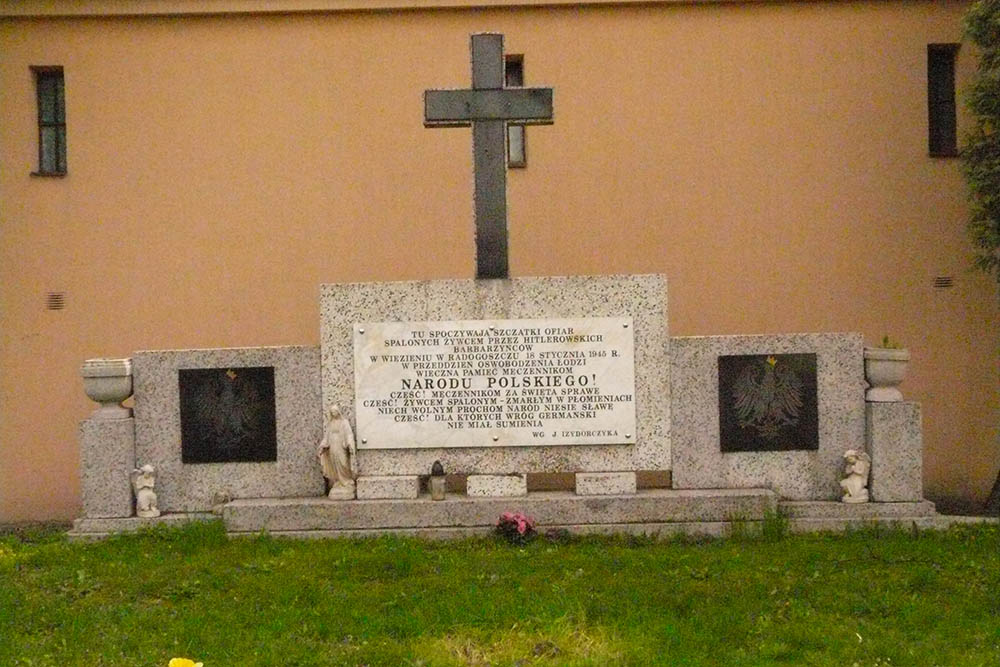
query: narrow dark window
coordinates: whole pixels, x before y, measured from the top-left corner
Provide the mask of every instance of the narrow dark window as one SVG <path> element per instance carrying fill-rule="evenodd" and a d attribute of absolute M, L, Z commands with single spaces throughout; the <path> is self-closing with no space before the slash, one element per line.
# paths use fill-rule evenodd
<path fill-rule="evenodd" d="M 508 167 L 517 168 L 526 167 L 525 126 L 507 125 L 507 151 Z M 505 55 L 505 86 L 510 87 L 524 87 L 523 55 Z"/>
<path fill-rule="evenodd" d="M 929 152 L 932 157 L 952 157 L 958 154 L 957 143 L 955 85 L 955 59 L 959 44 L 929 44 L 927 48 L 928 62 L 928 108 Z"/>
<path fill-rule="evenodd" d="M 67 172 L 66 159 L 66 135 L 64 79 L 62 67 L 34 67 L 38 109 L 39 147 L 39 166 L 37 175 L 63 175 Z"/>

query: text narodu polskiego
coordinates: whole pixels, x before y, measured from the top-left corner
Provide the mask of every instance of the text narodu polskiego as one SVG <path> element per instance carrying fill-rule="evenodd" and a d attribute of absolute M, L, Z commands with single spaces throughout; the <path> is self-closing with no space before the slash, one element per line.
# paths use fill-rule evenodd
<path fill-rule="evenodd" d="M 356 419 L 362 448 L 585 444 L 626 443 L 635 442 L 634 365 L 632 318 L 583 318 L 571 320 L 529 320 L 358 324 L 355 343 L 356 381 Z"/>

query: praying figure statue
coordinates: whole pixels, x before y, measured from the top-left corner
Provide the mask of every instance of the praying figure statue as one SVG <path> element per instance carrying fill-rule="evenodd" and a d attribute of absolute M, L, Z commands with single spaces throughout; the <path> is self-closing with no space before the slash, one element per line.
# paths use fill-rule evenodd
<path fill-rule="evenodd" d="M 144 518 L 154 518 L 160 516 L 160 510 L 156 507 L 157 497 L 154 490 L 156 474 L 153 466 L 147 464 L 133 470 L 130 476 L 135 495 L 137 516 Z"/>
<path fill-rule="evenodd" d="M 851 449 L 845 452 L 844 457 L 845 465 L 844 478 L 839 482 L 844 491 L 842 502 L 847 503 L 863 503 L 869 501 L 869 492 L 867 488 L 869 473 L 871 465 L 871 459 L 867 453 Z"/>
<path fill-rule="evenodd" d="M 355 439 L 350 423 L 342 414 L 338 406 L 332 404 L 326 417 L 323 437 L 319 445 L 318 455 L 323 474 L 330 482 L 329 498 L 335 500 L 347 500 L 355 498 L 356 455 L 357 455 Z"/>

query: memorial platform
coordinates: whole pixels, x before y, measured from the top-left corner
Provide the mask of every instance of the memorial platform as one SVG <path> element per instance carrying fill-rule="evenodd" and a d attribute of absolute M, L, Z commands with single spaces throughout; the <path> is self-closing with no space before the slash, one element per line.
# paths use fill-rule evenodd
<path fill-rule="evenodd" d="M 574 534 L 624 534 L 658 536 L 679 534 L 719 537 L 730 535 L 737 526 L 748 532 L 758 530 L 769 516 L 782 516 L 790 533 L 835 532 L 874 526 L 940 530 L 956 523 L 996 519 L 938 515 L 931 501 L 849 504 L 833 501 L 782 501 L 768 489 L 673 490 L 648 488 L 633 495 L 611 496 L 579 496 L 567 491 L 537 492 L 522 498 L 472 498 L 456 494 L 438 502 L 425 495 L 413 500 L 357 500 L 343 503 L 322 497 L 239 499 L 221 506 L 221 518 L 230 536 L 249 536 L 264 533 L 279 537 L 306 538 L 367 537 L 389 534 L 435 539 L 449 539 L 489 534 L 502 511 L 519 511 L 534 517 L 540 532 L 564 530 Z M 115 533 L 129 532 L 159 524 L 176 525 L 194 521 L 220 520 L 219 513 L 170 513 L 156 519 L 120 518 L 78 518 L 68 536 L 74 540 L 99 539 Z"/>
<path fill-rule="evenodd" d="M 610 496 L 580 496 L 564 491 L 540 492 L 518 498 L 471 497 L 455 495 L 438 502 L 425 495 L 415 500 L 381 500 L 340 502 L 317 498 L 235 500 L 223 507 L 223 517 L 228 531 L 238 534 L 265 531 L 274 534 L 292 533 L 300 535 L 312 531 L 359 534 L 394 533 L 453 536 L 486 532 L 492 529 L 500 514 L 506 511 L 519 511 L 534 518 L 540 530 L 565 529 L 577 532 L 605 532 L 622 530 L 621 526 L 685 523 L 724 524 L 735 519 L 758 520 L 777 508 L 777 496 L 766 489 L 724 490 L 676 490 L 654 489 L 640 491 L 634 495 Z"/>

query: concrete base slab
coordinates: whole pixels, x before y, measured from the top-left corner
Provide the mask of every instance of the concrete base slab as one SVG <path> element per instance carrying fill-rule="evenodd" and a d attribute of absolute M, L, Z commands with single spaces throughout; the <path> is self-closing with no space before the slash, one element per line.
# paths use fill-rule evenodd
<path fill-rule="evenodd" d="M 321 505 L 341 507 L 371 505 L 363 514 L 370 517 L 373 511 L 387 516 L 400 500 L 336 502 L 318 498 L 233 501 L 222 510 L 234 519 L 226 523 L 229 536 L 254 536 L 265 530 L 272 536 L 299 539 L 373 537 L 388 534 L 426 539 L 457 539 L 489 535 L 498 514 L 499 499 L 475 500 L 460 497 L 459 504 L 488 504 L 481 519 L 472 518 L 473 525 L 435 525 L 415 526 L 393 525 L 388 520 L 380 527 L 312 527 L 302 519 Z M 721 492 L 688 499 L 696 505 L 701 505 L 700 512 L 674 513 L 675 519 L 658 521 L 648 520 L 650 507 L 643 502 L 634 507 L 634 516 L 646 516 L 647 520 L 562 523 L 539 523 L 540 533 L 564 530 L 574 534 L 619 534 L 658 537 L 681 535 L 696 537 L 728 537 L 737 526 L 741 535 L 753 535 L 763 528 L 765 511 L 774 511 L 773 492 L 756 490 L 759 494 L 749 494 L 741 500 L 744 511 L 717 520 L 693 518 L 729 512 L 734 506 L 725 507 Z M 1000 523 L 996 517 L 942 516 L 926 510 L 929 503 L 869 503 L 866 510 L 856 511 L 857 507 L 838 503 L 784 502 L 779 509 L 787 518 L 789 531 L 793 533 L 835 532 L 879 526 L 918 530 L 942 530 L 956 524 L 979 523 Z M 218 516 L 208 513 L 165 514 L 157 519 L 78 519 L 68 536 L 71 541 L 88 541 L 156 525 L 178 526 L 194 521 L 218 520 Z M 569 497 L 584 502 L 583 509 L 604 518 L 623 510 L 618 503 L 605 504 L 610 498 L 581 498 L 559 491 L 528 509 L 545 517 L 537 510 L 547 504 L 553 512 Z M 675 506 L 684 497 L 670 497 L 678 493 L 686 495 L 692 492 L 654 493 L 646 500 Z M 422 498 L 411 502 L 425 508 L 449 503 Z M 273 528 L 259 527 L 265 523 Z"/>
<path fill-rule="evenodd" d="M 732 524 L 728 522 L 683 522 L 677 523 L 601 524 L 567 524 L 544 527 L 541 531 L 543 535 L 550 531 L 566 531 L 576 535 L 599 534 L 613 535 L 618 534 L 654 537 L 666 537 L 680 534 L 698 537 L 724 537 L 730 534 Z M 269 532 L 269 536 L 296 539 L 365 538 L 388 534 L 406 537 L 435 540 L 461 539 L 488 536 L 494 531 L 491 525 L 477 527 L 447 528 L 401 528 L 370 530 L 321 530 L 299 531 L 277 531 Z M 231 537 L 254 536 L 260 534 L 255 532 L 229 532 Z"/>
<path fill-rule="evenodd" d="M 523 497 L 472 497 L 453 494 L 438 502 L 428 497 L 333 501 L 325 497 L 236 499 L 221 506 L 221 517 L 230 536 L 250 535 L 262 532 L 292 538 L 367 537 L 388 534 L 434 539 L 454 539 L 491 534 L 500 513 L 516 510 L 534 517 L 540 533 L 563 530 L 576 534 L 624 534 L 654 536 L 688 535 L 699 537 L 726 537 L 735 531 L 749 536 L 760 531 L 770 515 L 777 514 L 785 518 L 790 533 L 834 532 L 878 526 L 917 530 L 944 529 L 957 523 L 998 522 L 997 518 L 941 516 L 930 501 L 848 504 L 836 501 L 783 501 L 770 489 L 640 489 L 632 495 L 581 496 L 569 491 L 534 492 Z M 159 525 L 177 526 L 196 521 L 219 520 L 218 514 L 200 512 L 192 513 L 168 513 L 156 518 L 78 518 L 68 535 L 71 540 L 90 540 Z M 407 489 L 417 494 L 417 477 L 389 477 L 394 483 L 406 480 Z"/>
<path fill-rule="evenodd" d="M 790 519 L 822 519 L 845 520 L 868 519 L 892 519 L 937 516 L 933 502 L 924 500 L 916 502 L 892 502 L 888 503 L 874 502 L 851 504 L 835 501 L 779 501 L 779 513 Z"/>
<path fill-rule="evenodd" d="M 934 516 L 925 517 L 895 518 L 826 518 L 822 519 L 812 518 L 794 519 L 789 522 L 789 531 L 793 533 L 806 533 L 829 532 L 840 533 L 852 530 L 874 527 L 912 529 L 934 529 L 945 528 L 950 524 L 940 522 L 940 517 Z"/>
<path fill-rule="evenodd" d="M 847 530 L 874 526 L 925 529 L 945 528 L 952 523 L 936 513 L 932 501 L 882 503 L 874 502 L 851 504 L 835 501 L 784 501 L 779 503 L 779 513 L 788 519 L 790 531 L 796 533 L 819 532 L 843 532 Z"/>
<path fill-rule="evenodd" d="M 847 518 L 809 518 L 793 519 L 789 522 L 791 532 L 799 533 L 812 532 L 843 532 L 850 530 L 877 526 L 881 527 L 920 530 L 945 530 L 954 525 L 986 523 L 1000 524 L 997 518 L 977 516 L 958 516 L 934 514 L 929 516 L 901 517 Z"/>
<path fill-rule="evenodd" d="M 685 522 L 593 524 L 566 524 L 541 527 L 541 533 L 564 530 L 576 535 L 596 534 L 645 536 L 662 538 L 683 535 L 698 538 L 724 538 L 733 535 L 734 521 L 690 521 Z M 998 521 L 994 518 L 935 515 L 905 519 L 882 518 L 858 519 L 790 519 L 788 527 L 790 533 L 840 532 L 875 526 L 925 530 L 946 530 L 950 525 Z M 492 526 L 470 527 L 404 528 L 340 530 L 272 531 L 270 536 L 297 539 L 366 538 L 387 534 L 433 540 L 461 539 L 486 536 L 492 533 Z M 763 521 L 739 521 L 741 535 L 757 535 L 763 528 Z M 254 536 L 259 532 L 231 532 L 231 537 Z"/>
<path fill-rule="evenodd" d="M 537 493 L 515 499 L 488 497 L 478 498 L 451 496 L 442 501 L 433 501 L 427 496 L 408 501 L 386 500 L 334 502 L 325 498 L 241 499 L 227 504 L 223 509 L 223 518 L 230 532 L 350 531 L 395 532 L 397 528 L 405 530 L 478 528 L 491 530 L 500 514 L 506 511 L 520 511 L 533 517 L 541 530 L 566 526 L 610 526 L 636 524 L 745 521 L 762 520 L 766 513 L 777 509 L 777 495 L 765 489 L 715 490 L 683 490 L 649 489 L 630 496 L 580 496 L 564 491 Z"/>
<path fill-rule="evenodd" d="M 76 519 L 73 523 L 73 528 L 66 534 L 70 540 L 82 540 L 99 539 L 117 533 L 135 532 L 141 529 L 162 525 L 173 526 L 180 526 L 191 522 L 219 520 L 218 516 L 209 512 L 199 512 L 197 513 L 171 513 L 152 518 L 129 517 L 125 518 L 84 518 Z"/>

